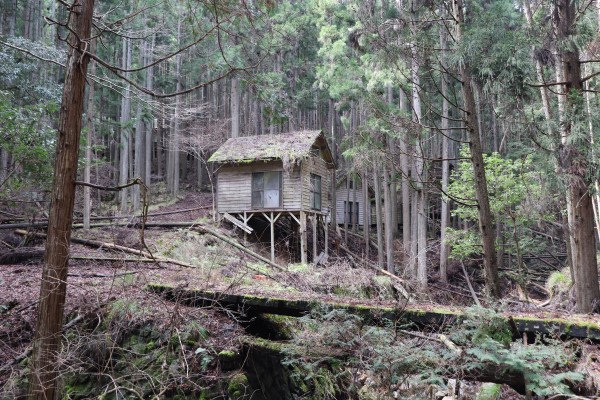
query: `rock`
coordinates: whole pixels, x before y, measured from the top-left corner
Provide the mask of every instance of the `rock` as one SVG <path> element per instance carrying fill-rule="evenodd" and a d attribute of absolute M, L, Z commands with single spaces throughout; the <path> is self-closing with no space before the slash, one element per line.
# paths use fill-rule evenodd
<path fill-rule="evenodd" d="M 483 383 L 476 398 L 478 400 L 499 400 L 501 393 L 501 385 L 493 383 Z"/>
<path fill-rule="evenodd" d="M 218 360 L 219 366 L 222 371 L 229 371 L 237 369 L 240 367 L 241 361 L 239 355 L 236 351 L 232 350 L 223 350 L 218 353 Z"/>
<path fill-rule="evenodd" d="M 253 390 L 249 384 L 248 378 L 246 374 L 242 373 L 237 373 L 231 377 L 227 389 L 228 394 L 231 399 L 236 400 L 248 399 L 252 396 Z"/>

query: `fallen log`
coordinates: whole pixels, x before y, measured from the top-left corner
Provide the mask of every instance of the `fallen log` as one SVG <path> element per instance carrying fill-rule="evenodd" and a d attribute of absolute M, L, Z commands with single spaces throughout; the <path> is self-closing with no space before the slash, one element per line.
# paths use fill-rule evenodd
<path fill-rule="evenodd" d="M 196 224 L 193 228 L 201 232 L 207 233 L 229 244 L 251 256 L 267 264 L 272 267 L 282 271 L 287 272 L 284 268 L 273 262 L 268 259 L 260 254 L 256 253 L 249 249 L 238 243 L 232 239 L 227 237 L 212 229 L 200 224 Z"/>
<path fill-rule="evenodd" d="M 399 309 L 394 302 L 386 305 L 363 303 L 347 303 L 311 297 L 290 299 L 259 296 L 247 294 L 240 294 L 188 289 L 175 289 L 168 286 L 157 284 L 150 284 L 147 289 L 171 299 L 176 298 L 190 305 L 200 307 L 216 305 L 241 310 L 248 310 L 254 313 L 265 313 L 299 317 L 307 314 L 317 306 L 332 309 L 344 310 L 350 313 L 362 316 L 369 321 L 380 323 L 386 320 L 413 324 L 420 327 L 441 328 L 451 324 L 459 323 L 466 319 L 466 311 L 462 308 L 434 308 L 430 306 L 414 304 Z M 600 343 L 600 318 L 588 316 L 569 317 L 514 315 L 504 314 L 508 325 L 512 320 L 517 331 L 521 334 L 525 333 L 558 336 L 565 338 L 588 339 Z"/>
<path fill-rule="evenodd" d="M 159 257 L 155 257 L 150 253 L 142 250 L 134 249 L 112 243 L 108 243 L 89 239 L 71 237 L 72 242 L 100 249 L 106 249 L 115 251 L 119 251 L 140 256 L 149 259 L 153 260 L 156 262 L 164 262 L 190 268 L 194 268 L 193 265 L 169 258 Z M 40 233 L 33 233 L 17 229 L 14 233 L 21 235 L 33 235 L 42 238 L 46 238 L 46 234 Z"/>
<path fill-rule="evenodd" d="M 344 229 L 343 227 L 339 227 L 340 231 L 342 232 L 346 232 L 352 236 L 359 240 L 364 241 L 364 237 L 363 236 L 353 232 L 349 230 Z M 376 243 L 373 240 L 369 239 L 369 243 L 373 248 L 378 249 L 378 247 Z"/>
<path fill-rule="evenodd" d="M 44 248 L 38 247 L 25 247 L 19 248 L 12 249 L 0 255 L 0 265 L 18 264 L 21 263 L 34 260 L 42 260 L 45 252 Z"/>
<path fill-rule="evenodd" d="M 129 219 L 130 222 L 101 222 L 90 224 L 91 227 L 123 226 L 141 226 L 141 217 L 139 216 L 131 217 L 133 216 L 125 216 L 123 217 L 101 217 L 93 218 L 93 220 L 108 220 Z M 30 222 L 12 223 L 0 224 L 0 230 L 13 229 L 43 228 L 47 227 L 48 221 L 38 221 L 36 222 Z M 190 227 L 198 223 L 193 221 L 185 222 L 168 222 L 158 221 L 154 222 L 148 220 L 145 224 L 146 227 L 154 226 L 159 227 Z M 73 229 L 78 229 L 83 228 L 83 223 L 75 223 L 71 225 Z M 164 215 L 159 213 L 159 214 L 148 215 L 148 217 Z M 180 212 L 191 211 L 189 209 Z"/>
<path fill-rule="evenodd" d="M 398 286 L 394 286 L 402 295 L 408 302 L 412 302 L 414 300 L 410 294 L 404 287 L 405 281 L 397 276 L 385 270 L 378 267 L 378 266 L 374 265 L 368 260 L 364 260 L 364 264 L 368 266 L 372 269 L 393 279 L 396 281 Z M 340 244 L 340 248 L 342 249 L 355 258 L 360 259 L 358 256 L 345 246 Z"/>
<path fill-rule="evenodd" d="M 403 309 L 371 304 L 352 304 L 314 299 L 293 299 L 269 298 L 257 296 L 172 288 L 151 283 L 147 288 L 162 295 L 168 299 L 192 306 L 201 307 L 215 306 L 251 315 L 264 313 L 284 315 L 295 317 L 307 314 L 313 308 L 329 310 L 334 309 L 343 310 L 365 317 L 367 323 L 383 324 L 385 319 L 401 324 L 394 324 L 401 334 L 439 342 L 451 350 L 458 359 L 447 359 L 448 365 L 439 369 L 447 378 L 454 378 L 459 375 L 461 379 L 482 382 L 492 382 L 507 385 L 524 395 L 528 388 L 523 372 L 512 369 L 509 365 L 486 362 L 475 368 L 461 368 L 459 362 L 465 351 L 442 334 L 423 334 L 406 331 L 407 327 L 406 323 L 413 323 L 413 327 L 438 329 L 452 323 L 457 323 L 466 316 L 462 310 L 432 310 L 428 308 L 408 307 Z M 588 338 L 600 342 L 600 325 L 590 322 L 562 320 L 554 318 L 532 318 L 525 316 L 518 316 L 513 318 L 517 330 L 522 334 L 532 333 L 559 334 L 564 337 Z M 333 358 L 344 361 L 352 354 L 340 353 L 339 349 L 332 348 L 330 353 L 327 348 L 321 348 L 314 354 L 314 346 L 296 346 L 292 344 L 276 342 L 261 339 L 256 342 L 252 341 L 251 346 L 274 346 L 273 349 L 286 349 L 285 355 L 295 354 L 294 347 L 298 349 L 304 358 L 314 355 L 320 359 Z M 585 382 L 566 382 L 579 394 L 594 393 Z M 408 374 L 421 374 L 418 363 L 414 363 L 414 370 L 404 371 Z"/>
<path fill-rule="evenodd" d="M 152 225 L 157 226 L 180 227 L 189 227 L 201 232 L 209 234 L 233 246 L 258 260 L 263 262 L 276 269 L 286 272 L 284 268 L 257 253 L 256 253 L 213 229 L 207 227 L 196 222 L 190 221 L 191 222 L 163 223 L 156 223 L 146 224 L 147 227 Z M 94 247 L 121 251 L 136 255 L 161 262 L 166 262 L 186 267 L 194 267 L 193 265 L 169 258 L 157 258 L 147 252 L 118 245 L 111 243 L 107 243 L 94 240 L 72 237 L 71 240 L 72 242 Z M 46 238 L 46 235 L 42 233 L 29 233 L 23 230 L 18 229 L 14 232 L 20 235 L 32 234 L 38 237 Z"/>
<path fill-rule="evenodd" d="M 134 258 L 112 257 L 85 256 L 74 255 L 70 255 L 69 258 L 71 260 L 77 260 L 101 262 L 123 262 L 128 263 L 126 262 L 143 263 L 155 263 L 157 260 L 146 258 Z"/>

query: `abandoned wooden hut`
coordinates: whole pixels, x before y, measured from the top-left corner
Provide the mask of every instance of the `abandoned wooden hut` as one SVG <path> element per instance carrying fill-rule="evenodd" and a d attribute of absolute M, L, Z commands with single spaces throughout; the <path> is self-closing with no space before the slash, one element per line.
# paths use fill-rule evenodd
<path fill-rule="evenodd" d="M 365 223 L 365 210 L 369 217 L 374 208 L 374 194 L 371 188 L 367 185 L 367 192 L 368 200 L 365 207 L 365 194 L 361 179 L 349 179 L 345 172 L 337 172 L 338 177 L 336 187 L 336 225 L 343 225 L 363 227 Z"/>
<path fill-rule="evenodd" d="M 307 262 L 307 218 L 310 219 L 313 230 L 313 258 L 317 257 L 317 250 L 316 232 L 318 223 L 325 224 L 330 208 L 330 182 L 331 172 L 335 167 L 333 157 L 322 131 L 298 131 L 284 134 L 232 138 L 228 140 L 210 157 L 209 161 L 219 164 L 217 170 L 216 209 L 220 216 L 232 222 L 246 232 L 250 233 L 249 220 L 254 217 L 262 217 L 270 223 L 271 233 L 271 257 L 274 261 L 275 246 L 274 225 L 281 216 L 288 216 L 297 223 L 300 236 L 301 252 L 301 262 Z M 327 229 L 325 229 L 325 246 L 322 250 L 326 255 L 327 243 Z"/>

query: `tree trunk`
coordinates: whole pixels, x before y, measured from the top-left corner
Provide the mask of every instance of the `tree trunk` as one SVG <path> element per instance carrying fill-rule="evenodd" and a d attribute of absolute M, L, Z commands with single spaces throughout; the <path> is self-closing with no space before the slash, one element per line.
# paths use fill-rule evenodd
<path fill-rule="evenodd" d="M 149 188 L 151 184 L 152 157 L 153 151 L 153 145 L 152 134 L 154 127 L 154 118 L 151 118 L 150 123 L 145 125 L 146 130 L 145 135 L 145 158 L 144 156 L 145 163 L 144 182 Z M 146 89 L 153 90 L 153 80 L 154 68 L 152 66 L 146 70 Z M 150 50 L 145 59 L 152 62 L 156 36 L 153 34 Z"/>
<path fill-rule="evenodd" d="M 88 102 L 86 116 L 87 124 L 85 157 L 84 182 L 90 183 L 91 175 L 92 151 L 93 141 L 95 137 L 94 116 L 94 97 L 95 89 L 93 80 L 90 80 L 88 95 Z M 92 206 L 91 199 L 91 189 L 88 185 L 83 188 L 83 207 L 83 219 L 84 229 L 90 229 L 91 210 Z M 96 63 L 92 59 L 90 69 L 90 74 L 94 77 L 96 69 Z M 96 51 L 96 40 L 92 39 L 90 50 L 93 55 Z"/>
<path fill-rule="evenodd" d="M 235 138 L 239 137 L 240 123 L 240 101 L 239 78 L 234 76 L 231 81 L 231 137 Z"/>
<path fill-rule="evenodd" d="M 383 240 L 382 217 L 381 201 L 382 197 L 379 178 L 380 179 L 379 165 L 376 162 L 373 167 L 373 176 L 375 197 L 376 213 L 376 222 L 378 254 L 378 267 L 382 269 L 384 264 L 383 261 L 384 256 L 383 247 L 384 247 Z"/>
<path fill-rule="evenodd" d="M 344 202 L 344 222 L 343 226 L 344 232 L 344 243 L 347 244 L 349 219 L 351 215 L 352 209 L 350 206 L 350 173 L 348 170 L 346 174 L 345 187 L 346 191 L 345 195 L 346 195 Z"/>
<path fill-rule="evenodd" d="M 337 145 L 335 131 L 335 105 L 333 99 L 330 98 L 328 102 L 328 116 L 329 122 L 330 136 L 332 156 L 337 166 Z M 331 197 L 331 212 L 330 217 L 333 225 L 337 225 L 337 205 L 336 190 L 337 186 L 336 177 L 336 172 L 333 168 L 332 174 L 331 185 L 330 189 Z"/>
<path fill-rule="evenodd" d="M 9 161 L 9 152 L 4 149 L 0 148 L 0 187 L 1 187 L 7 182 L 5 182 L 9 175 L 8 169 Z"/>
<path fill-rule="evenodd" d="M 177 197 L 179 189 L 179 183 L 180 177 L 179 173 L 180 143 L 180 123 L 181 103 L 180 96 L 177 96 L 175 100 L 175 111 L 172 117 L 171 126 L 171 131 L 169 143 L 169 160 L 167 164 L 167 173 L 170 193 L 173 197 Z M 181 53 L 176 55 L 175 76 L 177 81 L 176 90 L 178 92 L 182 89 L 181 80 L 183 78 L 180 74 L 182 59 Z M 178 44 L 181 44 L 181 18 L 179 18 L 178 25 L 177 40 Z"/>
<path fill-rule="evenodd" d="M 119 175 L 119 185 L 124 185 L 128 182 L 129 176 L 129 145 L 131 134 L 131 130 L 129 126 L 131 110 L 130 85 L 126 84 L 124 93 L 121 104 L 120 129 L 121 127 L 120 144 Z M 123 69 L 130 69 L 131 65 L 131 45 L 130 40 L 124 37 L 121 42 L 123 42 L 122 65 Z M 125 188 L 120 193 L 120 213 L 125 215 L 128 211 L 128 204 L 130 188 Z"/>
<path fill-rule="evenodd" d="M 142 119 L 142 103 L 138 99 L 136 109 L 136 122 L 134 148 L 134 160 L 133 177 L 140 178 L 144 181 L 145 164 L 144 157 L 145 156 L 144 145 L 145 134 L 144 123 Z M 134 212 L 138 212 L 140 209 L 140 185 L 135 185 L 132 189 L 132 199 Z M 145 56 L 147 43 L 143 42 L 139 57 L 139 61 L 140 65 L 144 65 L 146 61 Z"/>
<path fill-rule="evenodd" d="M 449 247 L 446 236 L 449 223 L 449 199 L 444 195 L 447 193 L 449 180 L 449 141 L 448 137 L 450 134 L 449 123 L 448 83 L 445 74 L 442 74 L 441 79 L 442 109 L 441 123 L 442 137 L 441 151 L 442 165 L 441 187 L 442 191 L 441 217 L 440 226 L 440 281 L 447 284 L 447 271 L 449 255 Z M 443 28 L 440 32 L 440 46 L 442 50 L 442 70 L 446 70 L 446 62 L 447 32 Z"/>
<path fill-rule="evenodd" d="M 78 155 L 81 130 L 86 76 L 89 59 L 83 52 L 87 47 L 87 41 L 90 36 L 94 4 L 93 0 L 86 1 L 75 0 L 69 20 L 71 32 L 68 37 L 69 49 L 61 107 L 59 116 L 58 133 L 53 186 L 51 200 L 45 261 L 42 274 L 38 312 L 31 364 L 29 399 L 52 400 L 57 398 L 58 366 L 66 290 L 71 229 L 75 196 L 75 182 L 77 173 Z"/>
<path fill-rule="evenodd" d="M 561 118 L 561 134 L 562 142 L 558 153 L 559 165 L 568 178 L 567 202 L 571 243 L 571 249 L 575 282 L 577 308 L 579 312 L 586 313 L 594 310 L 600 297 L 600 288 L 598 284 L 598 277 L 594 228 L 594 215 L 591 195 L 588 187 L 590 183 L 587 174 L 589 166 L 587 155 L 589 144 L 581 137 L 573 133 L 573 116 L 564 114 Z M 556 36 L 559 43 L 559 56 L 560 64 L 556 68 L 561 70 L 562 77 L 566 83 L 560 93 L 566 93 L 563 113 L 584 113 L 583 89 L 578 48 L 571 41 L 575 33 L 575 3 L 569 0 L 556 0 L 553 19 Z M 579 96 L 572 96 L 575 92 Z"/>
<path fill-rule="evenodd" d="M 542 101 L 542 105 L 546 121 L 548 133 L 552 136 L 552 117 L 549 98 L 548 93 L 548 89 L 544 86 L 540 86 L 540 93 Z M 531 56 L 534 61 L 536 70 L 536 76 L 539 83 L 543 83 L 544 81 L 543 67 L 538 57 L 535 56 L 535 48 L 536 47 L 532 46 L 531 51 Z M 524 14 L 531 33 L 533 34 L 532 14 L 530 4 L 530 0 L 524 0 L 523 3 L 524 7 L 523 8 Z"/>
<path fill-rule="evenodd" d="M 408 146 L 408 135 L 405 131 L 400 139 L 400 166 L 402 178 L 401 200 L 402 202 L 402 234 L 404 250 L 406 254 L 410 253 L 411 224 L 410 197 L 409 163 Z M 400 107 L 401 111 L 407 110 L 406 97 L 402 89 L 400 91 Z"/>
<path fill-rule="evenodd" d="M 416 271 L 417 283 L 421 291 L 427 290 L 427 265 L 426 261 L 427 241 L 427 216 L 426 212 L 427 198 L 424 184 L 426 181 L 426 172 L 424 166 L 425 155 L 424 148 L 424 143 L 420 133 L 415 147 L 414 176 L 416 191 L 413 216 L 414 216 L 413 222 L 416 226 L 413 232 L 417 234 L 412 237 L 411 242 L 413 253 L 416 257 L 417 266 Z M 420 129 L 421 119 L 420 78 L 419 75 L 419 64 L 417 46 L 413 46 L 411 65 L 412 95 L 413 117 L 413 121 Z M 416 16 L 413 11 L 411 27 L 412 34 L 416 37 Z"/>
<path fill-rule="evenodd" d="M 386 163 L 384 161 L 383 168 L 384 201 L 385 210 L 384 212 L 385 222 L 384 226 L 385 230 L 385 239 L 386 261 L 386 267 L 388 272 L 395 273 L 393 255 L 393 239 L 392 216 L 392 207 L 393 207 L 391 199 L 390 181 L 388 172 L 386 167 Z"/>
<path fill-rule="evenodd" d="M 352 232 L 355 233 L 357 232 L 357 228 L 359 220 L 359 215 L 360 211 L 359 206 L 357 200 L 357 181 L 358 181 L 357 177 L 358 175 L 356 171 L 355 171 L 353 175 L 353 186 L 352 190 L 353 206 L 354 208 L 353 213 L 352 228 Z"/>
<path fill-rule="evenodd" d="M 472 75 L 469 64 L 465 62 L 459 65 L 459 71 L 461 82 L 465 114 L 465 120 L 469 141 L 471 159 L 474 175 L 474 182 L 479 214 L 479 226 L 483 249 L 485 277 L 487 292 L 492 298 L 498 298 L 500 294 L 495 243 L 494 227 L 491 213 L 484 166 L 482 148 L 476 115 L 476 109 L 475 100 L 472 88 Z M 457 21 L 455 39 L 459 44 L 462 39 L 462 26 L 464 22 L 463 0 L 453 0 L 455 19 Z"/>
<path fill-rule="evenodd" d="M 368 182 L 368 172 L 364 172 L 362 175 L 363 204 L 364 204 L 363 211 L 363 234 L 365 245 L 365 256 L 368 261 L 370 254 L 370 239 L 369 235 L 370 231 L 370 217 L 371 212 L 369 195 Z"/>

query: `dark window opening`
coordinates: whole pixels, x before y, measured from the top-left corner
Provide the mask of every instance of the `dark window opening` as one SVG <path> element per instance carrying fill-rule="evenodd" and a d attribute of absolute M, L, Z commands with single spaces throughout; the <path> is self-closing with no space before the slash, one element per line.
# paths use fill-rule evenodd
<path fill-rule="evenodd" d="M 350 202 L 344 201 L 344 208 L 345 222 L 351 225 L 357 225 L 358 223 L 359 211 L 359 203 L 357 202 Z"/>
<path fill-rule="evenodd" d="M 310 155 L 315 157 L 319 157 L 321 151 L 319 147 L 313 146 L 312 146 L 310 150 Z"/>
<path fill-rule="evenodd" d="M 322 191 L 321 180 L 321 176 L 316 175 L 312 173 L 310 177 L 311 203 L 311 208 L 315 210 L 321 210 L 321 205 L 322 207 L 321 201 Z"/>

